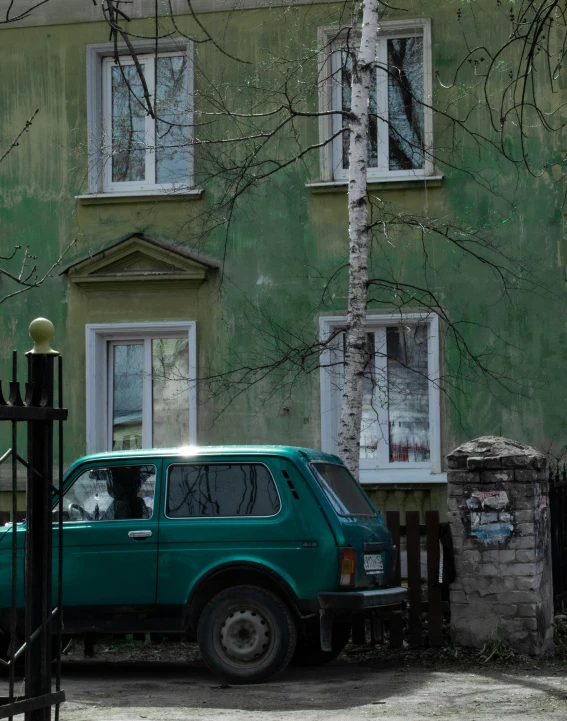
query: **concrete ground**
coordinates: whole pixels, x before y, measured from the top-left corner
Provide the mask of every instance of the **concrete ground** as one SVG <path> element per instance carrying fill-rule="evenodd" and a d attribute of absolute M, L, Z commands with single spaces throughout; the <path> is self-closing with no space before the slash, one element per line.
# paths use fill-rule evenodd
<path fill-rule="evenodd" d="M 421 667 L 405 666 L 393 668 L 359 665 L 339 660 L 328 666 L 315 669 L 290 668 L 273 682 L 255 686 L 224 686 L 201 665 L 196 664 L 69 662 L 64 663 L 63 687 L 66 691 L 67 701 L 61 708 L 61 721 L 183 721 L 228 719 L 252 721 L 318 721 L 382 719 L 406 721 L 419 721 L 423 719 L 443 719 L 447 721 L 516 721 L 530 719 L 541 721 L 567 719 L 567 668 L 550 667 L 537 669 L 483 667 L 472 670 L 433 670 Z"/>

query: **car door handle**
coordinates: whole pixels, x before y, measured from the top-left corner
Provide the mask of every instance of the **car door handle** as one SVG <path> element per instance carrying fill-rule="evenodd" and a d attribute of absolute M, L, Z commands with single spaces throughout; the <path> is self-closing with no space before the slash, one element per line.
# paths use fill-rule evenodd
<path fill-rule="evenodd" d="M 138 539 L 143 539 L 148 538 L 152 536 L 152 531 L 150 530 L 138 530 L 136 531 L 132 531 L 128 532 L 128 536 L 131 538 Z"/>

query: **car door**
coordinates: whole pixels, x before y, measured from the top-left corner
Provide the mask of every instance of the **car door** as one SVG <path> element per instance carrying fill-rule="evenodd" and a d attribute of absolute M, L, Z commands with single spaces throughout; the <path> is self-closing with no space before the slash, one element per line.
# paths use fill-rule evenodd
<path fill-rule="evenodd" d="M 155 604 L 156 595 L 158 523 L 157 490 L 161 469 L 161 460 L 122 459 L 80 467 L 67 485 L 63 501 L 63 607 L 89 606 L 144 605 Z M 54 581 L 57 573 L 58 529 L 54 527 Z"/>
<path fill-rule="evenodd" d="M 233 563 L 251 563 L 269 568 L 279 575 L 302 597 L 311 597 L 322 584 L 320 573 L 336 575 L 335 564 L 323 564 L 325 557 L 337 558 L 334 538 L 307 488 L 297 486 L 299 494 L 292 483 L 293 465 L 282 458 L 243 456 L 200 458 L 194 460 L 164 459 L 159 552 L 158 603 L 175 605 L 185 604 L 194 582 L 210 570 Z"/>

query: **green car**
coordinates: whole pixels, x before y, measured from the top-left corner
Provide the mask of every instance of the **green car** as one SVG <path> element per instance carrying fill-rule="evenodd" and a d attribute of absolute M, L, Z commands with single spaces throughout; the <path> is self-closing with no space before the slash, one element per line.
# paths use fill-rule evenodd
<path fill-rule="evenodd" d="M 348 642 L 353 617 L 373 616 L 385 607 L 400 606 L 406 599 L 406 589 L 390 587 L 395 556 L 390 534 L 364 491 L 337 457 L 312 450 L 283 446 L 229 446 L 142 450 L 91 455 L 78 460 L 66 471 L 63 510 L 63 617 L 65 633 L 181 633 L 197 639 L 204 660 L 214 673 L 232 683 L 260 682 L 283 670 L 292 659 L 303 664 L 321 664 L 337 655 Z M 0 536 L 0 605 L 0 628 L 6 635 L 9 629 L 11 542 L 10 526 Z M 18 548 L 23 563 L 25 523 L 17 528 Z M 18 606 L 24 606 L 21 572 L 18 585 Z M 58 519 L 59 507 L 53 506 L 54 521 Z M 58 532 L 54 530 L 54 547 L 59 543 Z"/>

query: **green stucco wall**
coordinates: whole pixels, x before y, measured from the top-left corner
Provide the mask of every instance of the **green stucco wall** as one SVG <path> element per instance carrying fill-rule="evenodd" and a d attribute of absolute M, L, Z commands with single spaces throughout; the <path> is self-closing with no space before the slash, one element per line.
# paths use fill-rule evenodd
<path fill-rule="evenodd" d="M 227 368 L 234 359 L 277 353 L 270 331 L 278 324 L 305 338 L 317 335 L 319 315 L 345 312 L 347 272 L 340 271 L 323 308 L 319 302 L 323 281 L 345 262 L 347 251 L 347 209 L 345 192 L 314 193 L 305 184 L 320 177 L 316 151 L 245 195 L 231 223 L 203 237 L 199 234 L 208 205 L 220 192 L 218 183 L 199 177 L 199 152 L 196 157 L 197 179 L 205 189 L 202 199 L 83 203 L 74 197 L 87 192 L 86 45 L 108 41 L 108 29 L 103 22 L 5 29 L 1 31 L 0 148 L 6 145 L 36 108 L 41 109 L 33 126 L 0 168 L 0 228 L 2 248 L 26 244 L 46 268 L 73 239 L 77 239 L 64 262 L 71 263 L 136 232 L 182 244 L 224 261 L 225 278 L 221 291 L 214 282 L 197 289 L 137 290 L 84 293 L 56 271 L 42 286 L 1 305 L 0 375 L 8 375 L 10 349 L 28 350 L 27 324 L 38 315 L 50 317 L 57 329 L 53 345 L 64 355 L 66 374 L 65 398 L 70 411 L 65 444 L 66 463 L 85 452 L 85 323 L 197 320 L 199 369 Z M 442 187 L 375 190 L 375 195 L 391 209 L 459 219 L 493 237 L 508 252 L 532 263 L 552 292 L 503 296 L 490 270 L 464 258 L 438 236 L 425 241 L 434 269 L 428 281 L 454 318 L 474 323 L 462 329 L 476 353 L 493 354 L 494 364 L 522 382 L 509 391 L 502 385 L 482 383 L 459 366 L 458 351 L 449 339 L 441 354 L 448 381 L 442 404 L 442 455 L 469 438 L 484 434 L 504 435 L 546 450 L 567 440 L 564 270 L 559 252 L 563 241 L 562 186 L 549 175 L 532 176 L 465 138 L 454 163 L 485 173 L 494 190 L 484 191 L 471 175 L 444 165 Z M 275 77 L 270 57 L 294 54 L 315 46 L 318 26 L 328 25 L 345 10 L 338 4 L 206 14 L 209 29 L 222 36 L 225 50 L 253 62 L 246 66 L 221 55 L 209 44 L 197 45 L 197 62 L 230 93 L 250 81 Z M 268 379 L 235 398 L 225 409 L 227 397 L 208 398 L 202 388 L 198 413 L 199 443 L 279 443 L 320 446 L 319 373 L 296 376 L 293 386 Z M 432 17 L 433 67 L 448 77 L 463 55 L 463 41 L 453 2 L 411 2 L 411 15 Z M 373 266 L 387 264 L 407 282 L 421 277 L 423 261 L 421 242 L 417 234 L 393 229 L 391 238 L 374 243 Z M 392 507 L 398 491 L 399 507 L 444 508 L 443 490 L 421 487 L 411 502 L 403 486 L 386 499 L 386 491 L 373 492 L 379 506 Z M 480 16 L 486 45 L 507 33 L 492 2 Z M 554 136 L 534 133 L 529 152 L 552 157 L 560 141 Z M 318 142 L 317 120 L 300 117 L 294 125 L 304 144 Z M 433 137 L 442 145 L 450 142 L 446 121 L 436 117 Z M 298 82 L 315 78 L 316 64 L 311 60 L 298 75 Z M 292 152 L 293 132 L 282 135 L 283 154 Z M 316 93 L 301 90 L 307 107 L 316 108 Z M 130 30 L 153 32 L 148 22 L 134 21 Z M 389 311 L 385 295 L 371 307 Z M 482 115 L 471 115 L 470 127 L 483 125 Z M 192 32 L 191 20 L 180 17 L 180 28 Z M 461 22 L 473 33 L 472 18 L 465 13 Z M 450 93 L 434 83 L 436 96 Z"/>

